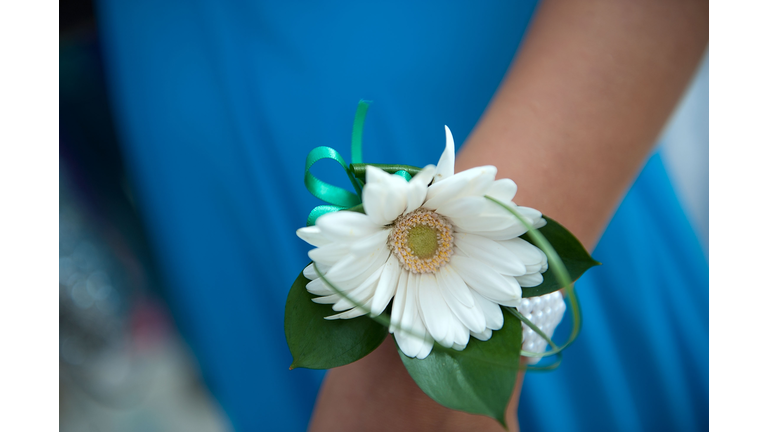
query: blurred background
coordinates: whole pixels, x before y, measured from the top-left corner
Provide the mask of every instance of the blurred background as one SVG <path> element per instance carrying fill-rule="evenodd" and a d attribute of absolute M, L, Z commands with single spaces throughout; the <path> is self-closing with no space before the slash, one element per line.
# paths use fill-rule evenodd
<path fill-rule="evenodd" d="M 163 279 L 155 263 L 124 166 L 115 129 L 92 1 L 60 1 L 60 160 L 59 250 L 60 424 L 61 431 L 227 431 L 233 428 L 202 380 L 198 364 L 177 328 L 165 300 Z M 685 210 L 693 221 L 697 236 L 708 255 L 708 59 L 707 55 L 696 77 L 660 140 L 661 153 Z"/>
<path fill-rule="evenodd" d="M 59 77 L 60 92 L 59 197 L 59 321 L 60 431 L 71 431 L 230 431 L 229 423 L 201 380 L 197 363 L 177 329 L 164 301 L 163 284 L 154 264 L 144 228 L 138 214 L 120 154 L 106 87 L 93 3 L 86 0 L 60 2 Z"/>

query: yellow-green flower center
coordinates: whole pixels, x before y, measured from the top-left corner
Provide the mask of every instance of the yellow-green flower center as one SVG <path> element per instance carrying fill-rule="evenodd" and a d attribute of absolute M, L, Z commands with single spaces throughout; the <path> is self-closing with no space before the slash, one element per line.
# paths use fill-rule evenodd
<path fill-rule="evenodd" d="M 419 258 L 428 258 L 434 256 L 438 247 L 437 234 L 436 230 L 426 225 L 421 225 L 411 228 L 407 235 L 408 242 L 407 243 L 414 255 Z"/>
<path fill-rule="evenodd" d="M 453 253 L 453 243 L 452 228 L 446 219 L 434 211 L 420 209 L 401 216 L 396 219 L 388 240 L 388 245 L 405 269 L 418 273 L 435 273 L 439 268 L 448 263 Z"/>

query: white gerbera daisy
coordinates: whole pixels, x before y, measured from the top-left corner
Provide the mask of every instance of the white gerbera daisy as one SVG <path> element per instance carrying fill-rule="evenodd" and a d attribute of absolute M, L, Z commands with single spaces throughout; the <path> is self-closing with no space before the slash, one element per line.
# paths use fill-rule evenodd
<path fill-rule="evenodd" d="M 366 183 L 363 189 L 363 203 L 365 214 L 343 211 L 322 215 L 314 226 L 298 229 L 298 236 L 316 247 L 308 255 L 334 286 L 363 307 L 358 307 L 325 284 L 311 265 L 303 272 L 308 279 L 307 290 L 316 295 L 315 302 L 331 304 L 338 313 L 325 319 L 348 319 L 364 315 L 370 310 L 374 316 L 382 313 L 392 300 L 390 332 L 394 335 L 401 350 L 410 357 L 424 358 L 432 351 L 433 342 L 462 351 L 472 336 L 485 341 L 504 324 L 501 306 L 517 307 L 521 304 L 522 288 L 539 285 L 547 265 L 546 255 L 533 245 L 518 237 L 527 231 L 523 223 L 499 206 L 483 197 L 487 195 L 513 206 L 537 229 L 545 224 L 540 212 L 511 203 L 518 186 L 510 179 L 495 180 L 497 169 L 493 166 L 476 167 L 454 175 L 454 143 L 450 131 L 446 126 L 446 147 L 436 167 L 430 164 L 409 181 L 371 166 L 366 166 Z"/>

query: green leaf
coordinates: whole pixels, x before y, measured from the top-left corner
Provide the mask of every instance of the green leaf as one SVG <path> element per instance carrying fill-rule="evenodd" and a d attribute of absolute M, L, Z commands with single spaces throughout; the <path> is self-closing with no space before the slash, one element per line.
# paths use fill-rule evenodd
<path fill-rule="evenodd" d="M 472 337 L 463 352 L 435 345 L 431 353 L 423 360 L 408 357 L 398 349 L 401 358 L 410 375 L 421 389 L 435 401 L 446 407 L 474 414 L 480 414 L 494 418 L 506 427 L 505 412 L 515 386 L 517 374 L 520 368 L 520 352 L 522 341 L 521 322 L 507 311 L 503 310 L 505 323 L 502 329 L 495 331 L 488 341 L 482 342 Z"/>
<path fill-rule="evenodd" d="M 379 346 L 388 334 L 388 329 L 365 316 L 352 319 L 327 320 L 323 318 L 337 313 L 328 305 L 311 302 L 313 296 L 305 288 L 309 281 L 301 272 L 291 287 L 286 303 L 285 318 L 285 332 L 288 345 L 294 359 L 290 368 L 328 369 L 348 364 L 363 358 Z"/>
<path fill-rule="evenodd" d="M 561 225 L 551 218 L 544 216 L 547 221 L 546 225 L 538 230 L 550 243 L 560 257 L 568 272 L 572 282 L 576 281 L 585 271 L 592 267 L 601 264 L 593 259 L 576 237 Z M 535 287 L 522 288 L 524 298 L 544 295 L 563 288 L 550 267 L 543 275 L 544 280 L 541 284 Z M 521 238 L 531 243 L 536 244 L 527 232 Z"/>

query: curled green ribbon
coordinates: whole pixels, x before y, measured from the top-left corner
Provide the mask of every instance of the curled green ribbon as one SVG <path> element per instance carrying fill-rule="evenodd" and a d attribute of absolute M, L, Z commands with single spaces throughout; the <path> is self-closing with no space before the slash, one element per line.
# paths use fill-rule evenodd
<path fill-rule="evenodd" d="M 358 206 L 362 203 L 362 183 L 364 176 L 360 180 L 355 174 L 350 165 L 348 166 L 342 156 L 333 148 L 323 146 L 315 148 L 308 154 L 305 166 L 304 182 L 307 189 L 311 194 L 327 203 L 316 207 L 310 212 L 307 221 L 307 226 L 313 226 L 317 218 L 325 214 Z M 331 159 L 340 164 L 347 174 L 355 190 L 356 195 L 344 189 L 327 183 L 314 176 L 311 172 L 311 168 L 314 164 L 323 159 Z M 365 119 L 370 101 L 360 100 L 355 116 L 353 126 L 351 152 L 353 164 L 362 166 L 362 173 L 365 167 L 362 163 L 362 136 Z"/>
<path fill-rule="evenodd" d="M 331 205 L 329 206 L 325 205 L 319 206 L 312 210 L 308 219 L 308 226 L 313 225 L 315 220 L 322 214 L 341 209 L 355 206 L 362 203 L 362 191 L 359 183 L 339 153 L 335 150 L 329 147 L 322 146 L 314 149 L 310 152 L 306 160 L 304 182 L 308 191 L 317 197 Z M 339 163 L 345 170 L 357 193 L 357 195 L 337 186 L 332 185 L 321 180 L 314 176 L 311 172 L 311 168 L 314 164 L 323 159 L 331 159 Z M 335 206 L 335 210 L 330 209 Z"/>
<path fill-rule="evenodd" d="M 372 101 L 367 101 L 361 99 L 358 104 L 352 130 L 351 155 L 351 160 L 353 164 L 362 164 L 362 137 L 364 124 L 368 108 Z"/>

